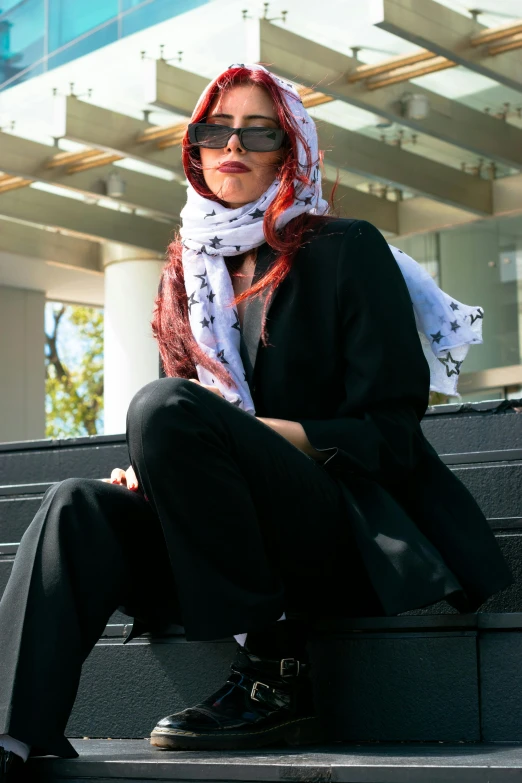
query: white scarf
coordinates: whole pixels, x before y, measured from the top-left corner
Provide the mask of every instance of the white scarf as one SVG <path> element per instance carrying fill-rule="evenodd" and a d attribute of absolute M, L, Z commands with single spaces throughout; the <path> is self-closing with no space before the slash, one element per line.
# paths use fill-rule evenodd
<path fill-rule="evenodd" d="M 195 340 L 207 355 L 223 363 L 236 385 L 236 389 L 227 387 L 213 374 L 200 365 L 195 366 L 201 383 L 217 387 L 228 401 L 255 416 L 255 409 L 240 354 L 240 324 L 237 309 L 230 306 L 234 298 L 232 283 L 224 258 L 244 253 L 264 244 L 263 215 L 277 194 L 279 183 L 277 178 L 258 200 L 234 210 L 200 196 L 189 183 L 187 202 L 181 213 L 183 250 L 182 258 L 190 324 Z M 451 395 L 457 395 L 456 386 L 461 366 L 470 344 L 482 342 L 481 332 L 482 312 L 480 308 L 463 305 L 442 292 L 423 268 L 400 250 L 390 246 L 407 284 L 414 308 L 419 334 L 431 370 L 431 389 Z M 301 129 L 311 156 L 312 169 L 308 172 L 306 150 L 299 141 L 298 146 L 299 162 L 303 172 L 308 173 L 310 184 L 296 183 L 296 196 L 293 204 L 277 220 L 276 227 L 281 228 L 295 217 L 304 213 L 322 215 L 328 213 L 328 204 L 322 197 L 318 142 L 315 124 L 303 105 L 300 96 L 292 85 L 270 74 L 281 90 L 289 110 Z M 258 65 L 246 65 L 245 68 L 267 70 Z"/>

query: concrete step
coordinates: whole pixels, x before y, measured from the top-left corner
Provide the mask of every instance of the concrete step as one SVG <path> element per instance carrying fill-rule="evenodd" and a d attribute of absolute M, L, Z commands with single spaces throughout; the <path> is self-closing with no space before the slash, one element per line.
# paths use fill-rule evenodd
<path fill-rule="evenodd" d="M 276 781 L 307 781 L 315 783 L 458 783 L 513 783 L 522 779 L 522 746 L 462 745 L 336 745 L 295 749 L 279 748 L 237 752 L 165 752 L 152 748 L 146 741 L 93 741 L 86 740 L 73 743 L 81 756 L 75 760 L 30 759 L 27 769 L 28 779 L 37 783 L 49 783 L 60 780 L 109 782 L 116 779 L 122 783 L 167 780 L 184 782 L 208 780 L 226 783 L 272 783 Z"/>
<path fill-rule="evenodd" d="M 503 450 L 478 452 L 463 452 L 442 456 L 443 460 L 471 492 L 495 530 L 511 530 L 522 529 L 522 448 Z M 17 543 L 38 509 L 43 495 L 52 481 L 0 485 L 0 543 Z M 100 455 L 96 453 L 90 455 L 90 461 L 82 464 L 85 470 L 76 474 L 88 478 L 99 478 L 109 475 L 111 467 L 107 467 L 108 456 L 105 451 Z"/>
<path fill-rule="evenodd" d="M 421 424 L 425 435 L 440 455 L 461 452 L 478 452 L 487 449 L 494 450 L 519 448 L 522 441 L 522 400 L 510 400 L 444 405 L 429 409 Z"/>
<path fill-rule="evenodd" d="M 122 434 L 55 440 L 26 441 L 0 444 L 0 485 L 52 482 L 70 477 L 81 476 L 94 478 L 108 475 L 115 466 L 127 467 L 129 463 L 125 438 Z M 499 401 L 461 405 L 455 404 L 429 409 L 421 424 L 425 434 L 439 454 L 443 455 L 512 449 L 519 449 L 522 442 L 522 417 L 518 412 L 522 407 L 522 400 Z"/>
<path fill-rule="evenodd" d="M 366 618 L 319 621 L 309 642 L 316 706 L 335 741 L 472 742 L 522 742 L 522 613 L 420 617 Z M 160 637 L 144 636 L 123 645 L 121 640 L 130 627 L 110 626 L 84 665 L 78 696 L 67 730 L 68 737 L 128 738 L 147 737 L 159 718 L 198 703 L 223 684 L 234 656 L 234 640 L 211 642 L 187 642 L 180 634 Z"/>
<path fill-rule="evenodd" d="M 129 466 L 129 460 L 125 437 L 121 435 L 112 435 L 58 440 L 47 440 L 0 444 L 0 485 L 29 484 L 58 481 L 71 477 L 101 478 L 109 476 L 112 469 L 119 466 L 125 469 Z"/>

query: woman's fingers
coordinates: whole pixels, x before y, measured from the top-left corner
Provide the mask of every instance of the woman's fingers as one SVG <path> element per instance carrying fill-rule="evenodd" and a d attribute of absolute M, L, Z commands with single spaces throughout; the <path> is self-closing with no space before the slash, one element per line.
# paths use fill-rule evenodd
<path fill-rule="evenodd" d="M 122 469 L 116 468 L 111 472 L 110 483 L 125 486 L 129 489 L 134 491 L 138 489 L 138 484 L 137 477 L 131 465 L 126 471 Z"/>
<path fill-rule="evenodd" d="M 129 490 L 136 491 L 138 488 L 138 481 L 135 473 L 131 465 L 126 472 L 126 477 L 127 487 Z"/>
<path fill-rule="evenodd" d="M 111 483 L 115 484 L 119 484 L 126 485 L 126 474 L 124 470 L 118 468 L 114 468 L 111 473 Z"/>

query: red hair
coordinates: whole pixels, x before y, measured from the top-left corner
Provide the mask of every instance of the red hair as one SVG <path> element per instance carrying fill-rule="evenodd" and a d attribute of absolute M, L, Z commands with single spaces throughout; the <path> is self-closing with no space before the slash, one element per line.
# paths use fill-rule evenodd
<path fill-rule="evenodd" d="M 268 243 L 278 254 L 276 261 L 262 279 L 234 299 L 234 305 L 253 295 L 258 295 L 269 285 L 273 293 L 289 273 L 295 255 L 304 242 L 305 236 L 328 219 L 324 217 L 304 214 L 292 220 L 280 230 L 276 229 L 276 220 L 293 202 L 300 183 L 309 184 L 313 166 L 318 162 L 313 160 L 301 130 L 288 108 L 281 87 L 263 70 L 251 70 L 240 66 L 229 69 L 215 79 L 201 97 L 192 115 L 191 123 L 204 120 L 217 96 L 233 86 L 249 83 L 263 87 L 271 97 L 278 116 L 280 127 L 286 132 L 283 160 L 278 172 L 279 186 L 276 196 L 266 211 L 263 220 L 264 235 Z M 210 358 L 195 341 L 189 322 L 187 298 L 182 265 L 182 245 L 178 235 L 168 247 L 167 261 L 162 271 L 160 291 L 156 298 L 152 324 L 153 333 L 158 342 L 161 359 L 166 375 L 186 378 L 197 377 L 196 364 L 205 367 L 228 387 L 236 385 L 221 362 Z M 182 141 L 182 161 L 187 178 L 198 194 L 207 199 L 223 203 L 208 187 L 205 182 L 198 147 L 190 143 L 186 132 Z M 265 347 L 267 343 L 265 321 L 270 297 L 267 297 L 263 311 L 261 336 Z M 307 153 L 306 166 L 300 165 L 298 159 L 298 140 L 302 143 Z"/>

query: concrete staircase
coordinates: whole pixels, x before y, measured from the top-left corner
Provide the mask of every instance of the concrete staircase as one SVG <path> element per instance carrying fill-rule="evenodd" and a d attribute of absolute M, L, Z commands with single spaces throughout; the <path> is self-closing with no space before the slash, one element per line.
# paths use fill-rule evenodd
<path fill-rule="evenodd" d="M 273 750 L 251 753 L 168 753 L 152 750 L 144 739 L 160 717 L 193 704 L 224 682 L 234 647 L 232 640 L 204 643 L 186 642 L 181 628 L 173 628 L 169 636 L 139 638 L 123 646 L 130 619 L 116 612 L 84 668 L 79 694 L 67 731 L 83 755 L 76 761 L 32 759 L 26 769 L 29 780 L 184 780 L 264 780 L 363 781 L 492 781 L 522 779 L 522 715 L 522 447 L 522 418 L 514 402 L 443 407 L 427 415 L 422 426 L 438 452 L 474 494 L 490 521 L 516 577 L 514 585 L 485 604 L 477 615 L 459 615 L 445 603 L 393 618 L 363 618 L 339 622 L 318 621 L 310 646 L 318 707 L 329 726 L 333 745 L 327 749 Z M 20 538 L 50 483 L 72 476 L 107 477 L 113 467 L 129 465 L 123 436 L 106 437 L 0 444 L 0 592 L 4 590 Z"/>

